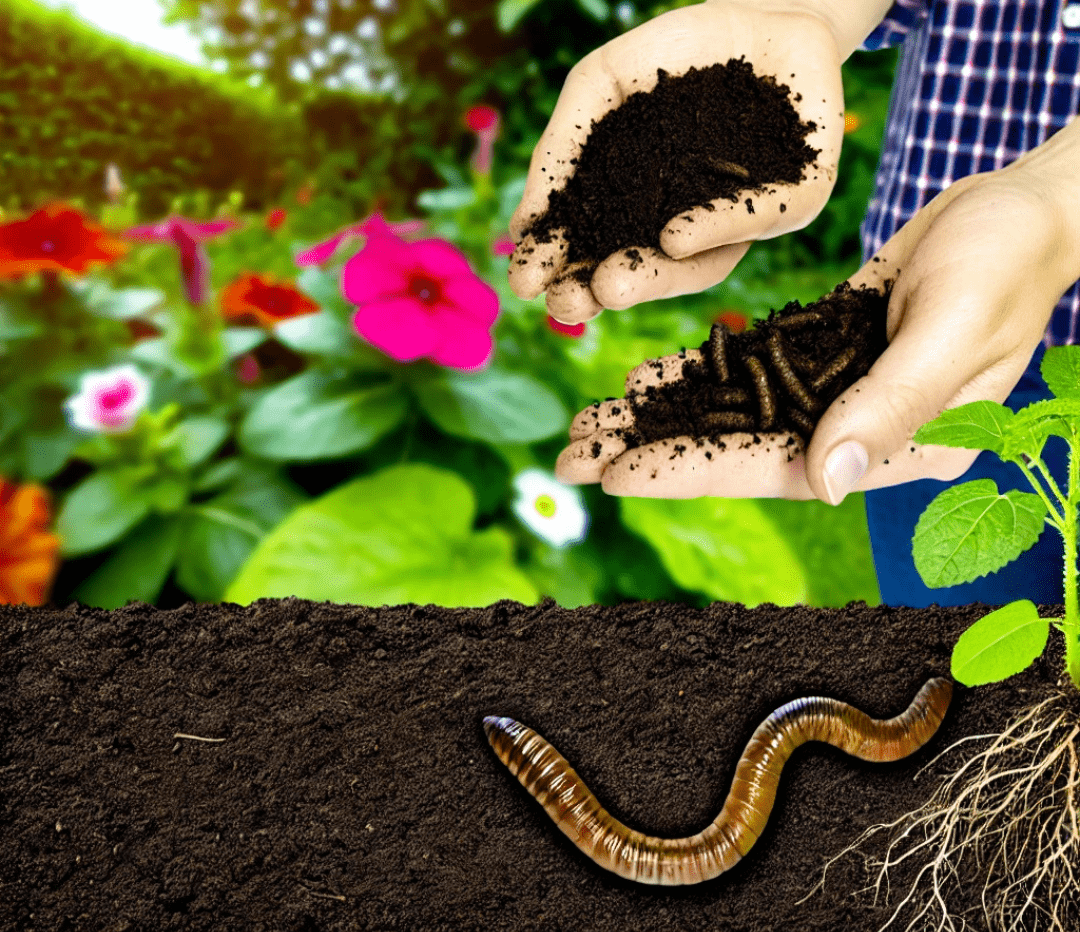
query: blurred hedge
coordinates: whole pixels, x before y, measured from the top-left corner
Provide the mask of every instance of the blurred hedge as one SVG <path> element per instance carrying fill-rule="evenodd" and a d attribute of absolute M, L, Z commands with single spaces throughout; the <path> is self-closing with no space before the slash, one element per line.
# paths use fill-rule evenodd
<path fill-rule="evenodd" d="M 80 198 L 91 208 L 104 202 L 103 171 L 109 161 L 118 163 L 128 188 L 139 193 L 139 212 L 147 217 L 165 211 L 173 197 L 198 189 L 209 191 L 212 201 L 224 200 L 232 189 L 244 190 L 250 207 L 258 207 L 274 199 L 288 181 L 289 167 L 302 166 L 312 158 L 298 107 L 282 107 L 274 94 L 137 47 L 98 32 L 67 11 L 53 11 L 24 0 L 4 0 L 0 5 L 0 132 L 4 141 L 0 156 L 0 203 L 10 208 L 29 208 L 49 198 Z"/>

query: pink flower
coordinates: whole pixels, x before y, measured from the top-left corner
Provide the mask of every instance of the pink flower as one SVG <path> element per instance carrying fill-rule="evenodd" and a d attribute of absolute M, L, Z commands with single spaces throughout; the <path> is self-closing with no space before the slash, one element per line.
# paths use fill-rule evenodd
<path fill-rule="evenodd" d="M 251 385 L 258 381 L 261 371 L 258 361 L 253 353 L 249 353 L 241 357 L 236 364 L 236 372 L 238 380 L 245 385 Z"/>
<path fill-rule="evenodd" d="M 557 333 L 574 338 L 579 338 L 584 334 L 586 325 L 582 322 L 575 324 L 565 324 L 548 315 L 547 322 L 550 329 Z"/>
<path fill-rule="evenodd" d="M 442 365 L 463 370 L 481 368 L 490 358 L 494 346 L 490 330 L 499 313 L 498 294 L 474 274 L 465 258 L 452 244 L 437 238 L 408 243 L 386 231 L 371 235 L 365 247 L 345 264 L 342 281 L 344 295 L 359 307 L 353 317 L 353 325 L 362 337 L 398 361 L 405 362 L 427 357 Z"/>
<path fill-rule="evenodd" d="M 476 172 L 486 175 L 490 173 L 493 159 L 493 147 L 499 133 L 500 119 L 498 111 L 487 105 L 478 105 L 469 109 L 464 116 L 465 125 L 477 135 L 477 145 L 470 163 Z"/>
<path fill-rule="evenodd" d="M 508 256 L 512 255 L 515 249 L 515 245 L 512 239 L 508 235 L 504 234 L 496 239 L 492 245 L 492 254 L 498 256 Z"/>
<path fill-rule="evenodd" d="M 423 220 L 409 220 L 387 223 L 380 212 L 375 212 L 364 220 L 345 228 L 330 238 L 299 254 L 295 260 L 297 267 L 320 264 L 332 256 L 346 237 L 371 236 L 379 234 L 399 234 L 404 235 L 419 231 L 425 225 Z"/>
<path fill-rule="evenodd" d="M 150 385 L 146 377 L 133 365 L 127 364 L 105 370 L 85 373 L 81 378 L 79 391 L 64 403 L 71 424 L 78 429 L 93 432 L 116 433 L 130 429 L 138 415 L 146 406 L 149 397 Z"/>
<path fill-rule="evenodd" d="M 209 260 L 201 244 L 203 240 L 240 226 L 237 221 L 227 220 L 200 222 L 177 216 L 171 216 L 156 224 L 132 227 L 123 233 L 126 238 L 145 241 L 170 242 L 176 246 L 180 252 L 181 272 L 186 297 L 193 305 L 200 305 L 205 301 L 209 285 Z"/>

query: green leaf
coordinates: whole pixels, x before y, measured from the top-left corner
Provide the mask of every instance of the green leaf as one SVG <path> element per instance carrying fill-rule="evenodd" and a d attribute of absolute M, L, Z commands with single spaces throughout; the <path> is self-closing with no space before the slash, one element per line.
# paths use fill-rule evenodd
<path fill-rule="evenodd" d="M 26 478 L 41 481 L 49 479 L 61 470 L 74 450 L 86 438 L 75 430 L 65 426 L 51 431 L 27 432 L 22 439 Z"/>
<path fill-rule="evenodd" d="M 236 481 L 243 474 L 244 465 L 240 457 L 233 456 L 210 464 L 198 477 L 193 486 L 193 493 L 203 493 L 221 488 Z"/>
<path fill-rule="evenodd" d="M 619 501 L 623 523 L 651 544 L 674 581 L 685 589 L 701 592 L 714 600 L 739 602 L 751 607 L 765 601 L 786 606 L 805 601 L 808 589 L 805 570 L 775 525 L 753 499 L 720 499 L 669 500 L 626 498 Z"/>
<path fill-rule="evenodd" d="M 1040 370 L 1044 380 L 1057 398 L 1067 398 L 1080 399 L 1080 347 L 1072 346 L 1049 347 L 1043 358 Z"/>
<path fill-rule="evenodd" d="M 251 454 L 278 461 L 307 461 L 348 455 L 367 448 L 402 421 L 409 406 L 405 395 L 396 385 L 386 384 L 360 388 L 350 376 L 331 376 L 320 370 L 308 370 L 269 390 L 258 399 L 241 424 L 238 434 L 240 446 Z"/>
<path fill-rule="evenodd" d="M 85 581 L 74 591 L 75 598 L 87 605 L 108 609 L 120 607 L 130 600 L 153 603 L 159 594 L 175 561 L 179 545 L 181 528 L 180 521 L 175 518 L 164 519 L 154 516 L 144 521 L 126 538 L 109 558 Z"/>
<path fill-rule="evenodd" d="M 211 500 L 191 507 L 186 517 L 183 540 L 177 568 L 177 583 L 197 601 L 215 602 L 221 599 L 226 589 L 264 535 L 307 499 L 300 491 L 277 473 L 263 469 L 250 470 L 238 475 L 236 484 Z"/>
<path fill-rule="evenodd" d="M 338 356 L 348 355 L 358 341 L 356 335 L 340 317 L 328 311 L 300 316 L 283 321 L 275 326 L 274 335 L 280 342 L 299 352 Z"/>
<path fill-rule="evenodd" d="M 40 321 L 34 319 L 29 308 L 21 301 L 16 302 L 2 301 L 0 305 L 0 341 L 22 339 L 38 336 L 45 332 L 45 325 Z"/>
<path fill-rule="evenodd" d="M 117 473 L 103 470 L 90 475 L 68 493 L 57 516 L 57 532 L 61 539 L 61 552 L 66 557 L 75 556 L 101 549 L 122 537 L 146 516 L 151 506 L 142 490 L 134 490 Z"/>
<path fill-rule="evenodd" d="M 442 372 L 415 385 L 421 407 L 437 426 L 449 434 L 494 444 L 507 443 L 530 443 L 555 435 L 566 428 L 570 415 L 558 397 L 539 380 L 525 373 L 489 369 L 473 373 L 456 373 Z"/>
<path fill-rule="evenodd" d="M 476 198 L 475 188 L 471 187 L 451 187 L 435 190 L 426 190 L 417 195 L 416 201 L 419 206 L 429 211 L 451 211 L 466 207 L 473 203 Z"/>
<path fill-rule="evenodd" d="M 84 293 L 84 300 L 95 315 L 112 319 L 123 320 L 138 317 L 165 302 L 165 292 L 151 288 L 130 288 L 115 290 L 102 281 L 95 281 Z"/>
<path fill-rule="evenodd" d="M 1013 416 L 1012 411 L 1004 406 L 990 401 L 977 401 L 944 411 L 941 415 L 921 427 L 913 437 L 916 443 L 994 451 L 1001 454 L 1005 444 L 1005 437 Z"/>
<path fill-rule="evenodd" d="M 912 541 L 914 563 L 925 584 L 932 588 L 962 584 L 1000 569 L 1036 543 L 1044 527 L 1046 507 L 1039 495 L 1012 490 L 1001 495 L 992 479 L 979 479 L 946 489 L 934 499 L 919 518 Z"/>
<path fill-rule="evenodd" d="M 471 531 L 475 510 L 474 491 L 455 473 L 425 464 L 405 464 L 390 467 L 348 483 L 297 510 L 264 538 L 225 595 L 228 600 L 247 603 L 257 598 L 287 596 L 368 605 L 427 603 L 456 607 L 488 605 L 504 597 L 532 604 L 537 598 L 536 589 L 514 564 L 512 537 L 497 525 L 480 532 Z"/>
<path fill-rule="evenodd" d="M 577 0 L 578 6 L 588 15 L 598 22 L 604 22 L 611 16 L 611 8 L 605 0 Z"/>
<path fill-rule="evenodd" d="M 308 266 L 297 276 L 296 287 L 315 301 L 325 310 L 333 312 L 343 318 L 352 307 L 342 293 L 339 279 L 340 273 L 327 271 L 316 266 Z M 318 315 L 304 315 L 305 318 Z"/>
<path fill-rule="evenodd" d="M 225 329 L 222 333 L 222 338 L 229 358 L 235 358 L 256 348 L 269 337 L 265 330 L 255 327 L 232 327 Z"/>
<path fill-rule="evenodd" d="M 230 424 L 223 419 L 210 416 L 198 416 L 186 419 L 178 424 L 173 431 L 171 439 L 180 448 L 183 464 L 190 469 L 204 462 L 224 441 L 230 432 Z"/>
<path fill-rule="evenodd" d="M 1022 455 L 1034 457 L 1039 456 L 1048 438 L 1054 434 L 1070 440 L 1073 429 L 1080 430 L 1080 398 L 1063 397 L 1046 399 L 1029 404 L 1014 415 L 1013 422 L 1007 435 L 1005 447 L 1001 455 L 1003 459 L 1019 460 Z"/>
<path fill-rule="evenodd" d="M 499 29 L 504 33 L 510 33 L 517 25 L 541 0 L 500 0 L 496 10 L 496 16 Z"/>
<path fill-rule="evenodd" d="M 966 630 L 959 639 L 952 653 L 951 672 L 956 680 L 968 686 L 977 686 L 1003 680 L 1024 670 L 1044 651 L 1049 635 L 1049 619 L 1040 618 L 1035 605 L 1030 600 L 1019 600 L 989 613 Z"/>

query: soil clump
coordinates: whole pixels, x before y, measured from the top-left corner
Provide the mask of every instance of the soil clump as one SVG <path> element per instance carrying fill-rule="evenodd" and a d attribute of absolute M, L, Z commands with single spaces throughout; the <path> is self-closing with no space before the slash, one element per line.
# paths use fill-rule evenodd
<path fill-rule="evenodd" d="M 623 431 L 627 449 L 662 439 L 689 436 L 725 447 L 724 435 L 736 432 L 790 432 L 802 443 L 790 445 L 793 453 L 805 448 L 821 415 L 841 393 L 865 375 L 887 346 L 886 319 L 891 282 L 882 290 L 864 287 L 855 290 L 844 282 L 831 293 L 805 307 L 795 300 L 743 333 L 733 333 L 721 322 L 714 323 L 708 339 L 700 346 L 701 358 L 687 358 L 679 380 L 627 394 L 634 416 L 634 426 Z"/>
<path fill-rule="evenodd" d="M 566 236 L 567 264 L 583 263 L 573 276 L 586 283 L 599 261 L 624 248 L 634 263 L 633 247 L 660 248 L 660 233 L 672 217 L 720 198 L 744 203 L 749 213 L 755 210 L 751 194 L 779 184 L 797 184 L 820 151 L 807 145 L 804 138 L 818 127 L 813 122 L 801 121 L 792 103 L 790 88 L 771 77 L 756 75 L 751 65 L 741 58 L 672 76 L 660 68 L 654 90 L 636 92 L 594 124 L 564 187 L 550 193 L 547 210 L 527 230 L 538 242 L 549 243 L 560 228 Z"/>
<path fill-rule="evenodd" d="M 836 610 L 715 604 L 703 609 L 663 602 L 565 610 L 550 602 L 454 610 L 412 605 L 370 608 L 289 599 L 159 610 L 138 603 L 116 610 L 0 608 L 0 930 L 136 930 L 522 932 L 725 929 L 729 932 L 874 932 L 889 918 L 890 906 L 859 892 L 872 881 L 859 857 L 845 857 L 830 867 L 824 890 L 796 905 L 819 881 L 823 865 L 872 825 L 921 807 L 956 761 L 930 762 L 961 737 L 999 734 L 1015 713 L 1060 691 L 1061 639 L 1027 671 L 1003 683 L 956 691 L 940 732 L 919 753 L 890 765 L 863 763 L 820 743 L 801 747 L 783 769 L 777 803 L 763 834 L 743 861 L 711 882 L 684 888 L 646 887 L 615 877 L 580 854 L 491 752 L 482 727 L 483 715 L 507 715 L 533 727 L 559 748 L 612 814 L 638 830 L 675 837 L 699 832 L 720 812 L 740 753 L 756 726 L 787 701 L 810 695 L 832 696 L 881 718 L 902 712 L 928 677 L 948 674 L 951 646 L 986 606 L 912 610 L 853 604 Z M 969 866 L 955 908 L 975 932 L 983 931 L 979 868 Z M 1042 606 L 1040 615 L 1061 615 L 1061 606 Z"/>

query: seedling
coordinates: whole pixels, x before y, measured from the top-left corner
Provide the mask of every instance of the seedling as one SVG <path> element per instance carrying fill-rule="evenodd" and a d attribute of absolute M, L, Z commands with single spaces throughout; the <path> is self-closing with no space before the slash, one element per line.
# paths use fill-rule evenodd
<path fill-rule="evenodd" d="M 925 510 L 914 529 L 913 548 L 915 567 L 930 588 L 966 583 L 1003 567 L 1033 546 L 1048 524 L 1063 537 L 1065 618 L 1052 622 L 1065 636 L 1065 669 L 1073 684 L 1080 690 L 1080 604 L 1077 585 L 1077 518 L 1080 505 L 1080 346 L 1048 348 L 1040 372 L 1055 397 L 1029 405 L 1016 413 L 1001 404 L 983 400 L 948 410 L 914 434 L 916 443 L 994 451 L 1003 461 L 1016 463 L 1035 492 L 1011 490 L 1001 495 L 992 479 L 978 479 L 944 490 Z M 1025 669 L 1045 650 L 1052 620 L 1039 617 L 1033 602 L 1019 599 L 983 617 L 961 636 L 952 654 L 952 676 L 970 687 L 1003 680 Z M 1062 436 L 1069 444 L 1068 488 L 1063 493 L 1040 457 L 1050 436 Z"/>
<path fill-rule="evenodd" d="M 882 855 L 865 855 L 876 896 L 886 896 L 903 876 L 902 893 L 885 927 L 907 918 L 905 929 L 957 930 L 971 926 L 954 911 L 954 892 L 969 885 L 971 869 L 986 871 L 981 896 L 987 927 L 1006 932 L 1027 932 L 1035 928 L 1069 932 L 1076 929 L 1080 884 L 1080 695 L 1068 689 L 1021 713 L 998 735 L 961 738 L 934 760 L 968 749 L 970 740 L 990 740 L 945 779 L 925 806 L 889 824 L 874 825 L 828 864 L 862 847 L 882 831 L 892 835 Z M 1077 517 L 1080 504 L 1080 346 L 1048 349 L 1040 369 L 1054 396 L 1015 412 L 999 404 L 983 400 L 948 410 L 915 433 L 917 443 L 990 450 L 1020 468 L 1034 491 L 1000 493 L 991 479 L 978 479 L 945 490 L 929 505 L 917 523 L 913 540 L 913 562 L 928 587 L 962 584 L 1003 567 L 1032 546 L 1048 524 L 1059 531 L 1064 545 L 1064 619 L 1042 619 L 1031 600 L 1018 600 L 984 616 L 961 635 L 952 654 L 952 676 L 969 687 L 999 681 L 1022 671 L 1044 651 L 1052 622 L 1065 635 L 1065 671 L 1080 690 L 1080 616 L 1077 585 Z M 1069 444 L 1068 489 L 1063 493 L 1040 457 L 1050 436 L 1062 436 Z"/>

